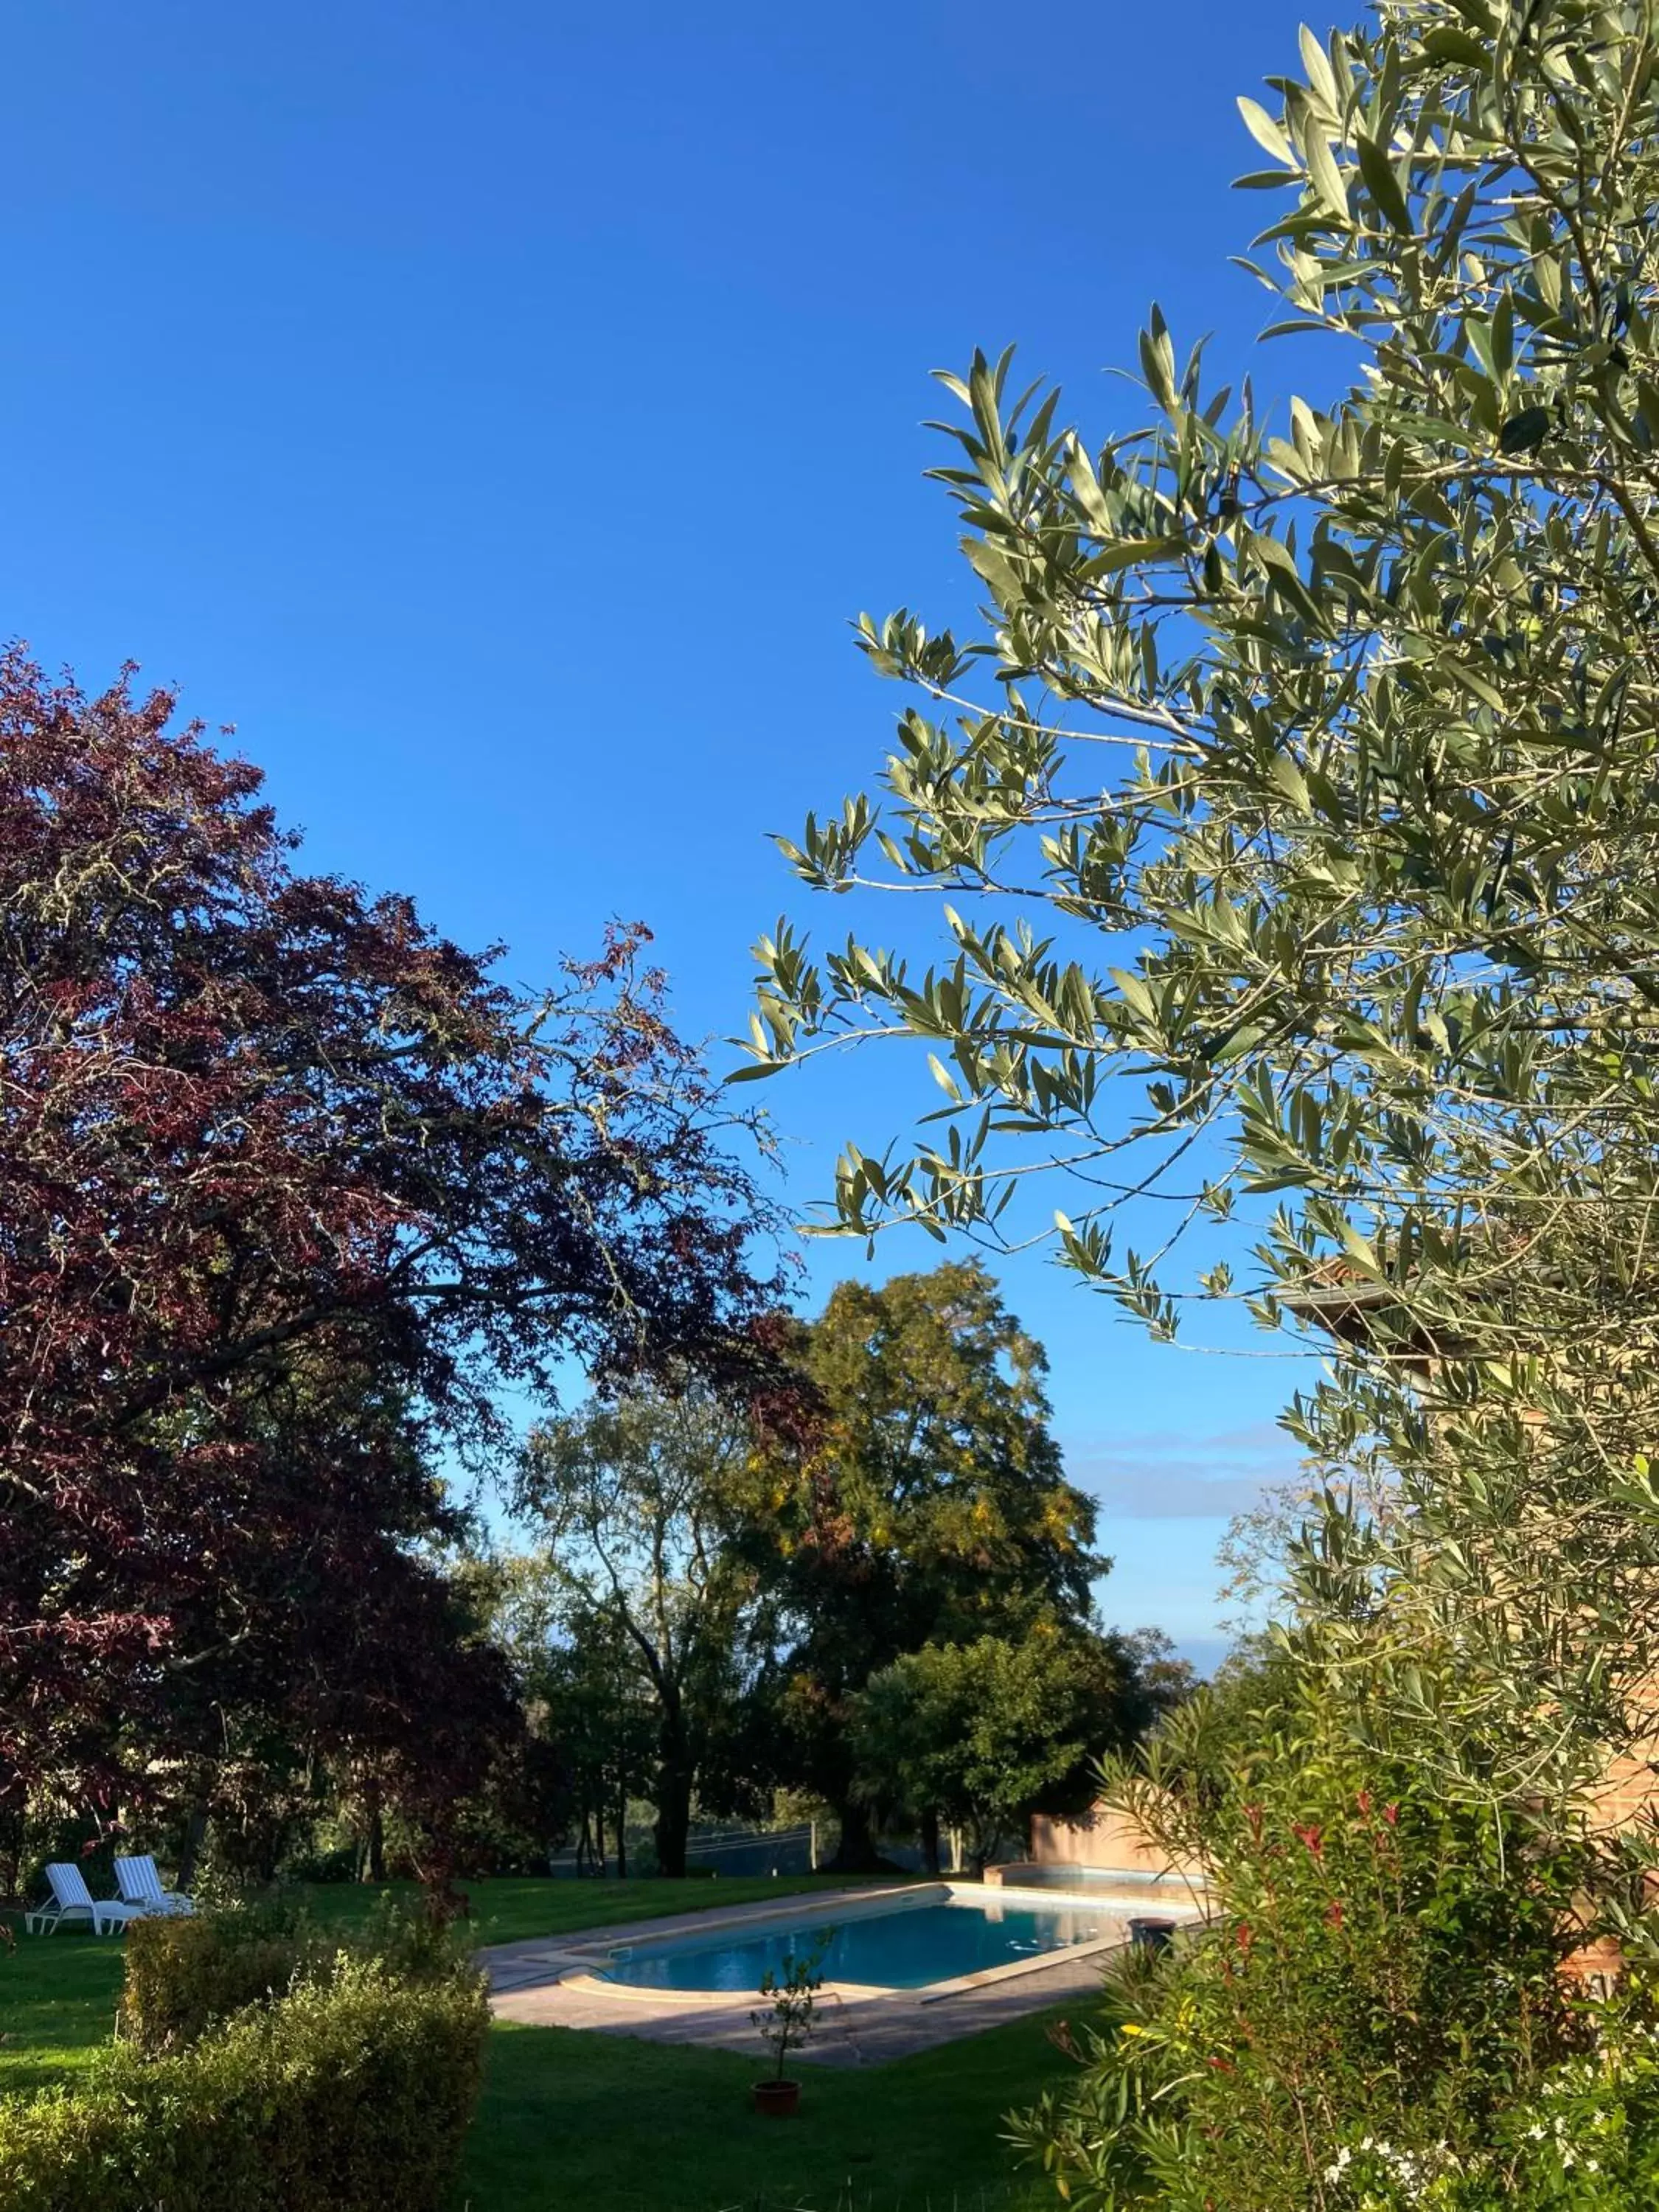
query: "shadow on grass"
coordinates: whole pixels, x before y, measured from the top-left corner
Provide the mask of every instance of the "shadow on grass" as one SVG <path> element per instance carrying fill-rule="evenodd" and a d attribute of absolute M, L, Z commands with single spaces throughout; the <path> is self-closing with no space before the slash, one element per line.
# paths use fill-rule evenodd
<path fill-rule="evenodd" d="M 1051 2012 L 867 2070 L 804 2067 L 805 2098 L 798 2117 L 777 2121 L 753 2113 L 748 2092 L 766 2063 L 757 2043 L 755 2059 L 585 2031 L 501 2025 L 492 2033 L 483 2100 L 469 2142 L 458 2212 L 1059 2212 L 1051 2186 L 1017 2172 L 1000 2138 L 1002 2118 L 1068 2069 L 1045 2035 Z M 120 1942 L 65 1931 L 50 1937 L 18 1937 L 15 1952 L 0 1952 L 0 2093 L 23 2094 L 71 2080 L 111 2039 L 121 1975 Z M 475 1933 L 503 1941 L 707 1904 L 737 1904 L 740 1884 L 702 1885 L 683 1900 L 672 1884 L 558 1884 L 529 1881 L 479 1884 Z M 374 1892 L 313 1892 L 319 1920 L 340 1922 L 373 1908 Z M 763 1882 L 755 1892 L 775 1896 L 782 1886 Z"/>
<path fill-rule="evenodd" d="M 765 2062 L 588 2031 L 501 2025 L 493 2035 L 483 2101 L 469 2143 L 459 2212 L 561 2212 L 570 2204 L 603 2204 L 608 2212 L 1038 2212 L 1056 2203 L 1051 2187 L 1016 2172 L 1000 2136 L 1004 2113 L 1030 2100 L 1066 2067 L 1043 2032 L 1054 2015 L 1040 2015 L 889 2064 L 861 2070 L 801 2068 L 802 2107 L 793 2119 L 766 2119 L 752 2112 L 748 2090 Z"/>

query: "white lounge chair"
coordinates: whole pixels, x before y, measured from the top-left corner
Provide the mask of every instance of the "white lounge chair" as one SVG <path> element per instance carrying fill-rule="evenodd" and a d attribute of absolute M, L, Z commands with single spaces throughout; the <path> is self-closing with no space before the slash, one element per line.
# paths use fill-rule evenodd
<path fill-rule="evenodd" d="M 114 1900 L 94 1900 L 78 1866 L 73 1863 L 55 1863 L 46 1866 L 46 1876 L 51 1893 L 50 1901 L 25 1914 L 26 1931 L 52 1933 L 65 1920 L 85 1917 L 97 1935 L 123 1928 L 132 1919 L 142 1916 L 144 1908 Z"/>
<path fill-rule="evenodd" d="M 122 1902 L 148 1913 L 186 1917 L 194 1911 L 193 1899 L 187 1894 L 164 1890 L 154 1856 L 115 1856 L 114 1865 L 117 1884 Z"/>

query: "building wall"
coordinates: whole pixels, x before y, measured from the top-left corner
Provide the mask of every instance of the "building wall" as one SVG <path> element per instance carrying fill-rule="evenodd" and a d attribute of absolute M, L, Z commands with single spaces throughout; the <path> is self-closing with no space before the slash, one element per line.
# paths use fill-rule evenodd
<path fill-rule="evenodd" d="M 1656 1774 L 1655 1761 L 1659 1753 L 1659 1745 L 1648 1744 L 1613 1761 L 1595 1804 L 1597 1826 L 1613 1828 L 1629 1826 L 1659 1811 L 1659 1774 Z"/>
<path fill-rule="evenodd" d="M 1031 1821 L 1031 1850 L 1033 1861 L 1040 1866 L 1066 1864 L 1098 1869 L 1162 1875 L 1187 1871 L 1155 1844 L 1127 1814 L 1099 1808 L 1070 1821 L 1036 1814 Z"/>

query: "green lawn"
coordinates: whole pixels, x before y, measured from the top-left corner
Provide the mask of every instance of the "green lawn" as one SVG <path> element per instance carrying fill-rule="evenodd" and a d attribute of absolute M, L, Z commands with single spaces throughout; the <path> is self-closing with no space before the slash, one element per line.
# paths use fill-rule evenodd
<path fill-rule="evenodd" d="M 25 2092 L 64 2080 L 85 2065 L 99 2045 L 110 2039 L 120 1978 L 120 1948 L 118 1939 L 95 1940 L 88 1934 L 66 1932 L 47 1938 L 17 1936 L 15 1953 L 0 1950 L 0 2092 Z"/>
<path fill-rule="evenodd" d="M 1064 2068 L 1043 2033 L 1051 2015 L 1042 2015 L 868 2071 L 805 2067 L 803 2110 L 793 2120 L 764 2120 L 750 2111 L 747 2094 L 759 2060 L 564 2029 L 501 2026 L 493 2033 L 483 2100 L 469 2148 L 458 2212 L 1034 2212 L 1058 2203 L 1036 2180 L 1016 2178 L 999 2136 L 1001 2113 L 1030 2098 Z M 70 2077 L 109 2036 L 120 1974 L 119 1942 L 66 1932 L 46 1939 L 19 1936 L 15 1954 L 0 1957 L 0 2091 L 26 2091 Z M 626 1883 L 500 1880 L 470 1886 L 477 1940 L 498 1942 L 810 1888 L 813 1881 L 758 1879 Z M 347 1919 L 363 1911 L 374 1893 L 333 1885 L 310 1893 L 319 1918 Z"/>
<path fill-rule="evenodd" d="M 614 1881 L 507 1877 L 465 1884 L 470 1899 L 472 1932 L 480 1944 L 501 1943 L 537 1936 L 561 1935 L 588 1927 L 717 1907 L 730 1907 L 792 1893 L 859 1886 L 856 1878 L 809 1875 L 783 1877 L 765 1876 Z M 349 1884 L 313 1885 L 307 1893 L 311 1910 L 321 1922 L 358 1917 L 380 1893 Z M 391 1884 L 391 1892 L 415 1897 L 413 1884 Z"/>
<path fill-rule="evenodd" d="M 469 2148 L 461 2197 L 465 2212 L 565 2212 L 592 2206 L 615 2212 L 1003 2212 L 1003 2208 L 1060 2208 L 1052 2190 L 1016 2179 L 999 2135 L 1001 2113 L 1030 2098 L 1061 2068 L 1039 2017 L 867 2071 L 802 2066 L 803 2107 L 791 2120 L 763 2119 L 750 2110 L 747 2091 L 759 2068 L 745 2057 L 572 2030 L 502 2026 L 495 2030 L 483 2106 Z"/>

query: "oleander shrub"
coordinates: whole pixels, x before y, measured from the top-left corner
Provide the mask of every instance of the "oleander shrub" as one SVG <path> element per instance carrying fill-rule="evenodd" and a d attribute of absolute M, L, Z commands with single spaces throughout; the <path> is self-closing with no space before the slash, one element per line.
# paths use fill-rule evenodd
<path fill-rule="evenodd" d="M 1210 1869 L 1213 1917 L 1159 1961 L 1128 1955 L 1108 1981 L 1103 2014 L 1066 2036 L 1076 2072 L 1011 2126 L 1014 2138 L 1076 2212 L 1335 2212 L 1335 2208 L 1486 2203 L 1455 2189 L 1486 2186 L 1496 2146 L 1510 2139 L 1514 2118 L 1596 2051 L 1601 2014 L 1560 1972 L 1584 1931 L 1577 1916 L 1595 1868 L 1586 1842 L 1512 1810 L 1445 1802 L 1414 1766 L 1364 1748 L 1347 1731 L 1352 1714 L 1309 1698 L 1260 1716 L 1257 1747 L 1182 1778 Z M 1631 2029 L 1647 1998 L 1632 1993 Z"/>
<path fill-rule="evenodd" d="M 341 1954 L 328 1978 L 303 1981 L 271 2003 L 250 2005 L 189 2046 L 155 2058 L 118 2045 L 82 2087 L 0 2105 L 0 2203 L 11 2212 L 438 2212 L 448 2195 L 477 2094 L 489 2019 L 482 1978 L 459 1966 L 420 1983 L 399 1979 L 382 1961 Z"/>
<path fill-rule="evenodd" d="M 1589 2048 L 1544 2073 L 1532 2094 L 1508 2108 L 1486 2142 L 1460 2154 L 1444 2141 L 1406 2147 L 1386 2133 L 1365 2133 L 1340 2148 L 1322 2173 L 1327 2212 L 1649 2212 L 1659 2200 L 1659 2029 L 1654 2026 L 1654 1989 L 1646 1972 L 1632 1975 L 1613 1998 L 1591 2008 L 1595 2033 Z"/>

